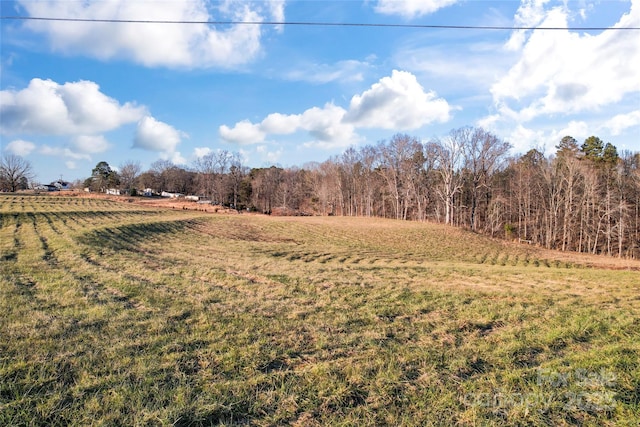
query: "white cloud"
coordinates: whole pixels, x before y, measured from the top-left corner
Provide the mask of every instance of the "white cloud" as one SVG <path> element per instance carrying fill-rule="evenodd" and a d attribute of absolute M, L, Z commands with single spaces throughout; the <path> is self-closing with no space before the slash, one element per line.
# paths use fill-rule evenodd
<path fill-rule="evenodd" d="M 163 153 L 167 159 L 179 153 L 176 153 L 176 147 L 180 144 L 182 137 L 187 136 L 173 127 L 150 116 L 145 116 L 138 122 L 133 147 Z"/>
<path fill-rule="evenodd" d="M 282 156 L 283 152 L 282 148 L 277 149 L 279 150 L 271 151 L 267 146 L 261 145 L 256 147 L 256 153 L 260 155 L 262 161 L 272 164 L 277 164 Z"/>
<path fill-rule="evenodd" d="M 267 133 L 284 135 L 293 133 L 300 127 L 300 115 L 286 115 L 278 113 L 269 114 L 261 123 L 260 126 L 261 131 Z"/>
<path fill-rule="evenodd" d="M 362 139 L 356 133 L 357 128 L 370 128 L 404 130 L 416 129 L 422 126 L 435 121 L 443 122 L 449 119 L 450 106 L 444 99 L 436 97 L 434 92 L 425 92 L 413 74 L 403 71 L 394 71 L 390 77 L 385 77 L 361 94 L 352 97 L 349 110 L 328 102 L 322 107 L 312 107 L 299 114 L 287 115 L 279 113 L 270 114 L 258 124 L 245 120 L 236 123 L 233 128 L 223 125 L 219 127 L 220 136 L 228 142 L 243 144 L 262 143 L 268 135 L 285 135 L 306 130 L 314 140 L 307 142 L 307 146 L 333 147 L 348 146 Z"/>
<path fill-rule="evenodd" d="M 579 121 L 573 120 L 568 123 L 566 127 L 552 133 L 551 141 L 555 143 L 559 143 L 562 138 L 568 135 L 573 137 L 577 139 L 583 139 L 589 136 L 594 131 L 590 129 L 588 123 L 584 121 Z"/>
<path fill-rule="evenodd" d="M 421 37 L 397 50 L 394 56 L 394 61 L 400 68 L 419 75 L 421 79 L 428 81 L 441 92 L 455 92 L 462 93 L 466 96 L 474 96 L 490 97 L 489 90 L 497 75 L 504 73 L 514 61 L 513 53 L 500 52 L 497 56 L 496 54 L 503 47 L 500 42 L 481 40 L 472 37 L 466 38 L 462 42 L 438 44 Z"/>
<path fill-rule="evenodd" d="M 455 4 L 459 0 L 378 0 L 378 1 L 375 7 L 375 11 L 382 14 L 402 16 L 406 18 L 412 18 L 421 16 L 432 13 L 442 8 Z"/>
<path fill-rule="evenodd" d="M 8 143 L 4 149 L 10 153 L 16 155 L 23 157 L 27 156 L 36 149 L 36 145 L 30 141 L 20 140 L 15 140 Z"/>
<path fill-rule="evenodd" d="M 449 120 L 450 107 L 446 100 L 440 98 L 433 92 L 425 92 L 414 75 L 408 72 L 393 70 L 391 77 L 384 77 L 361 95 L 355 95 L 352 99 L 346 121 L 360 127 L 405 130 L 415 129 L 432 122 L 445 122 Z"/>
<path fill-rule="evenodd" d="M 511 143 L 514 151 L 519 153 L 523 153 L 533 148 L 544 148 L 543 146 L 546 139 L 544 132 L 527 128 L 519 124 L 515 129 L 512 130 L 507 139 L 508 142 Z"/>
<path fill-rule="evenodd" d="M 537 149 L 548 155 L 556 154 L 556 147 L 563 137 L 567 136 L 571 136 L 580 141 L 590 135 L 588 126 L 585 122 L 577 121 L 572 121 L 565 127 L 558 129 L 542 129 L 538 128 L 534 129 L 528 128 L 520 124 L 515 127 L 510 133 L 506 140 L 512 144 L 514 152 L 519 153 L 524 153 L 532 149 Z"/>
<path fill-rule="evenodd" d="M 506 139 L 512 144 L 514 153 L 523 153 L 533 148 L 542 150 L 548 155 L 556 153 L 556 147 L 563 137 L 568 136 L 573 136 L 576 140 L 581 141 L 594 134 L 594 127 L 581 120 L 572 120 L 565 125 L 556 127 L 552 126 L 545 128 L 539 127 L 533 128 L 524 126 L 519 124 L 509 131 L 500 132 L 508 135 Z"/>
<path fill-rule="evenodd" d="M 640 67 L 640 44 L 632 32 L 612 30 L 590 33 L 566 30 L 514 32 L 505 46 L 511 56 L 516 55 L 516 60 L 493 84 L 490 91 L 493 98 L 495 111 L 478 121 L 480 125 L 507 136 L 517 152 L 543 145 L 551 153 L 555 152 L 555 147 L 562 137 L 569 135 L 581 139 L 597 133 L 614 136 L 621 135 L 625 130 L 640 125 L 640 114 L 637 107 L 637 98 L 640 94 L 640 82 L 637 71 Z M 561 6 L 549 7 L 550 0 L 524 0 L 515 18 L 515 25 L 529 26 L 564 27 L 573 19 L 580 19 L 587 11 L 570 11 L 571 3 L 564 2 Z M 640 0 L 632 0 L 629 11 L 620 17 L 615 27 L 640 27 Z"/>
<path fill-rule="evenodd" d="M 92 154 L 101 153 L 107 151 L 110 147 L 109 143 L 104 136 L 100 135 L 80 135 L 73 139 L 72 142 L 73 147 L 79 152 Z"/>
<path fill-rule="evenodd" d="M 88 22 L 28 21 L 25 25 L 28 29 L 45 34 L 49 39 L 52 48 L 56 51 L 74 55 L 81 54 L 104 60 L 123 58 L 151 67 L 156 66 L 187 68 L 214 67 L 230 68 L 252 61 L 260 52 L 263 27 L 259 25 L 247 25 L 215 26 L 207 24 L 159 24 Z M 226 0 L 214 9 L 211 2 L 203 0 L 178 0 L 149 3 L 126 0 L 94 0 L 63 2 L 52 0 L 39 1 L 21 0 L 20 4 L 30 16 L 51 16 L 82 19 L 171 21 L 194 21 L 203 22 L 219 20 L 260 22 L 266 19 L 284 21 L 284 1 L 280 0 L 264 3 L 251 3 L 239 0 Z"/>
<path fill-rule="evenodd" d="M 211 148 L 207 147 L 198 147 L 194 148 L 194 157 L 200 159 L 198 158 L 202 158 L 206 156 L 212 152 Z"/>
<path fill-rule="evenodd" d="M 66 165 L 67 169 L 73 170 L 77 169 L 77 163 L 74 161 L 73 161 L 70 160 L 65 162 L 65 167 Z"/>
<path fill-rule="evenodd" d="M 487 130 L 493 130 L 495 131 L 497 124 L 501 120 L 501 116 L 498 114 L 495 114 L 483 117 L 476 121 L 476 125 L 483 128 Z"/>
<path fill-rule="evenodd" d="M 523 0 L 514 18 L 514 26 L 519 27 L 525 27 L 529 28 L 539 26 L 547 15 L 544 7 L 550 0 Z M 510 50 L 520 50 L 526 39 L 527 30 L 517 30 L 512 33 L 511 37 L 506 46 Z"/>
<path fill-rule="evenodd" d="M 219 131 L 222 138 L 229 142 L 241 144 L 249 144 L 262 142 L 265 137 L 265 133 L 260 128 L 260 124 L 254 124 L 247 120 L 243 120 L 243 121 L 236 123 L 234 127 L 230 128 L 225 125 L 220 126 Z"/>
<path fill-rule="evenodd" d="M 285 6 L 286 0 L 270 0 L 267 4 L 269 8 L 270 14 L 274 22 L 285 22 Z M 277 31 L 282 32 L 284 28 L 281 24 L 275 27 Z"/>
<path fill-rule="evenodd" d="M 516 120 L 526 122 L 542 115 L 559 114 L 573 114 L 588 111 L 596 111 L 605 106 L 618 102 L 627 95 L 640 92 L 640 80 L 637 73 L 640 68 L 640 44 L 635 37 L 624 31 L 607 31 L 594 35 L 558 30 L 554 31 L 534 31 L 523 41 L 520 51 L 521 57 L 509 71 L 493 85 L 491 90 L 495 103 L 502 112 Z M 541 26 L 560 27 L 567 26 L 568 11 L 558 6 L 543 13 L 540 8 L 546 1 L 534 1 L 535 7 L 531 18 L 522 18 L 523 21 L 539 22 Z M 633 0 L 629 13 L 623 15 L 615 26 L 620 27 L 640 26 L 640 0 Z M 508 47 L 514 47 L 511 41 Z"/>
<path fill-rule="evenodd" d="M 640 110 L 636 110 L 631 112 L 627 114 L 620 114 L 615 116 L 606 122 L 603 127 L 609 129 L 612 135 L 616 136 L 619 135 L 629 128 L 640 125 Z"/>
<path fill-rule="evenodd" d="M 72 159 L 77 160 L 84 160 L 91 161 L 91 157 L 89 154 L 76 152 L 68 148 L 64 147 L 52 147 L 48 145 L 43 145 L 39 150 L 40 154 L 47 156 L 60 157 Z"/>
<path fill-rule="evenodd" d="M 344 120 L 346 111 L 341 107 L 328 103 L 322 108 L 314 107 L 307 110 L 302 114 L 300 124 L 301 128 L 309 132 L 315 141 L 306 144 L 310 144 L 328 148 L 333 147 L 343 147 L 351 145 L 360 139 L 355 133 L 355 129 L 353 125 Z"/>
<path fill-rule="evenodd" d="M 102 93 L 96 83 L 89 81 L 68 82 L 61 85 L 53 81 L 35 78 L 31 80 L 27 88 L 18 91 L 11 89 L 0 91 L 0 114 L 2 118 L 1 133 L 13 133 L 61 135 L 93 134 L 108 131 L 138 120 L 144 114 L 146 109 L 131 103 L 122 104 Z"/>
<path fill-rule="evenodd" d="M 180 152 L 175 152 L 171 153 L 167 153 L 162 156 L 165 159 L 170 160 L 172 164 L 179 165 L 183 165 L 187 164 L 187 159 L 182 156 Z"/>
<path fill-rule="evenodd" d="M 283 76 L 288 80 L 309 82 L 316 84 L 323 84 L 335 81 L 342 82 L 355 82 L 364 80 L 363 71 L 370 67 L 369 63 L 356 60 L 345 60 L 339 61 L 334 64 L 306 64 L 298 67 L 294 70 L 288 72 Z"/>
<path fill-rule="evenodd" d="M 268 134 L 277 135 L 287 135 L 302 130 L 309 132 L 315 139 L 322 142 L 345 146 L 355 141 L 354 129 L 352 125 L 342 122 L 346 112 L 343 108 L 330 103 L 321 108 L 313 107 L 300 114 L 286 115 L 278 113 L 269 114 L 261 123 L 254 124 L 247 120 L 239 122 L 232 128 L 222 124 L 219 129 L 221 137 L 228 142 L 240 144 L 251 144 L 263 142 Z"/>

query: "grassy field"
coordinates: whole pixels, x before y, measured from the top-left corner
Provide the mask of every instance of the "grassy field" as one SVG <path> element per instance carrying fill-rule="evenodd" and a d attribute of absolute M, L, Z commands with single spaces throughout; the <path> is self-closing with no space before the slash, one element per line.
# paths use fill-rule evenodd
<path fill-rule="evenodd" d="M 374 425 L 638 425 L 640 421 L 640 274 L 638 262 L 560 253 L 494 240 L 440 225 L 375 219 L 324 217 L 282 218 L 164 209 L 96 198 L 0 194 L 0 425 L 260 425 Z"/>

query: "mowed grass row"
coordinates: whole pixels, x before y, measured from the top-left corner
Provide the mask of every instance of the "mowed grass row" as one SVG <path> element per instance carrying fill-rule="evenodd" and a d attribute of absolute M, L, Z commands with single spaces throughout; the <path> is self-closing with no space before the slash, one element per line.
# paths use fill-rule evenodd
<path fill-rule="evenodd" d="M 637 263 L 543 251 L 533 247 L 509 244 L 437 225 L 358 218 L 278 218 L 244 215 L 222 215 L 142 208 L 130 204 L 94 199 L 1 195 L 0 262 L 2 277 L 0 304 L 0 424 L 5 425 L 454 425 L 637 425 L 640 420 L 640 280 Z"/>

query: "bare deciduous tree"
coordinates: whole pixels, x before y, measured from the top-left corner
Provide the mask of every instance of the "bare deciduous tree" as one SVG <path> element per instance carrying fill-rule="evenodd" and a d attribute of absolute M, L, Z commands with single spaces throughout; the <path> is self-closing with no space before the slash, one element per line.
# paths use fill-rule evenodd
<path fill-rule="evenodd" d="M 481 201 L 481 196 L 480 192 L 484 190 L 483 196 L 484 210 L 487 210 L 490 200 L 490 196 L 491 178 L 501 165 L 511 147 L 509 143 L 503 141 L 491 133 L 481 128 L 462 128 L 455 132 L 459 142 L 462 146 L 465 158 L 465 166 L 471 177 L 471 201 L 469 222 L 472 230 L 478 230 L 478 206 Z"/>
<path fill-rule="evenodd" d="M 430 151 L 434 154 L 436 169 L 440 176 L 441 180 L 436 190 L 444 204 L 445 216 L 445 224 L 453 224 L 453 217 L 454 197 L 462 190 L 462 178 L 460 174 L 460 170 L 463 162 L 463 145 L 465 136 L 463 132 L 454 130 L 443 140 L 435 140 L 430 142 Z"/>
<path fill-rule="evenodd" d="M 27 189 L 30 182 L 34 179 L 35 175 L 33 171 L 31 163 L 19 156 L 12 154 L 7 154 L 2 157 L 0 164 L 0 189 L 7 191 L 14 192 L 21 189 Z"/>
<path fill-rule="evenodd" d="M 133 161 L 129 160 L 121 164 L 119 169 L 121 188 L 130 193 L 133 193 L 136 188 L 136 181 L 142 171 L 142 167 L 139 161 Z"/>

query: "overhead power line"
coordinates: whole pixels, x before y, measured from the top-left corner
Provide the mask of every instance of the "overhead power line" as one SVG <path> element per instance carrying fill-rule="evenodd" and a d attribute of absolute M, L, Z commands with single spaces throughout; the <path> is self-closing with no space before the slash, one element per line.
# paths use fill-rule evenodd
<path fill-rule="evenodd" d="M 51 21 L 74 22 L 152 24 L 195 24 L 218 25 L 250 25 L 273 26 L 311 26 L 344 27 L 411 28 L 434 29 L 494 30 L 555 30 L 588 31 L 629 30 L 640 30 L 640 27 L 542 27 L 520 26 L 492 26 L 458 25 L 414 24 L 381 23 L 333 22 L 298 21 L 216 21 L 211 20 L 201 21 L 173 20 L 153 20 L 117 19 L 71 18 L 14 16 L 1 16 L 0 20 L 39 21 Z"/>

